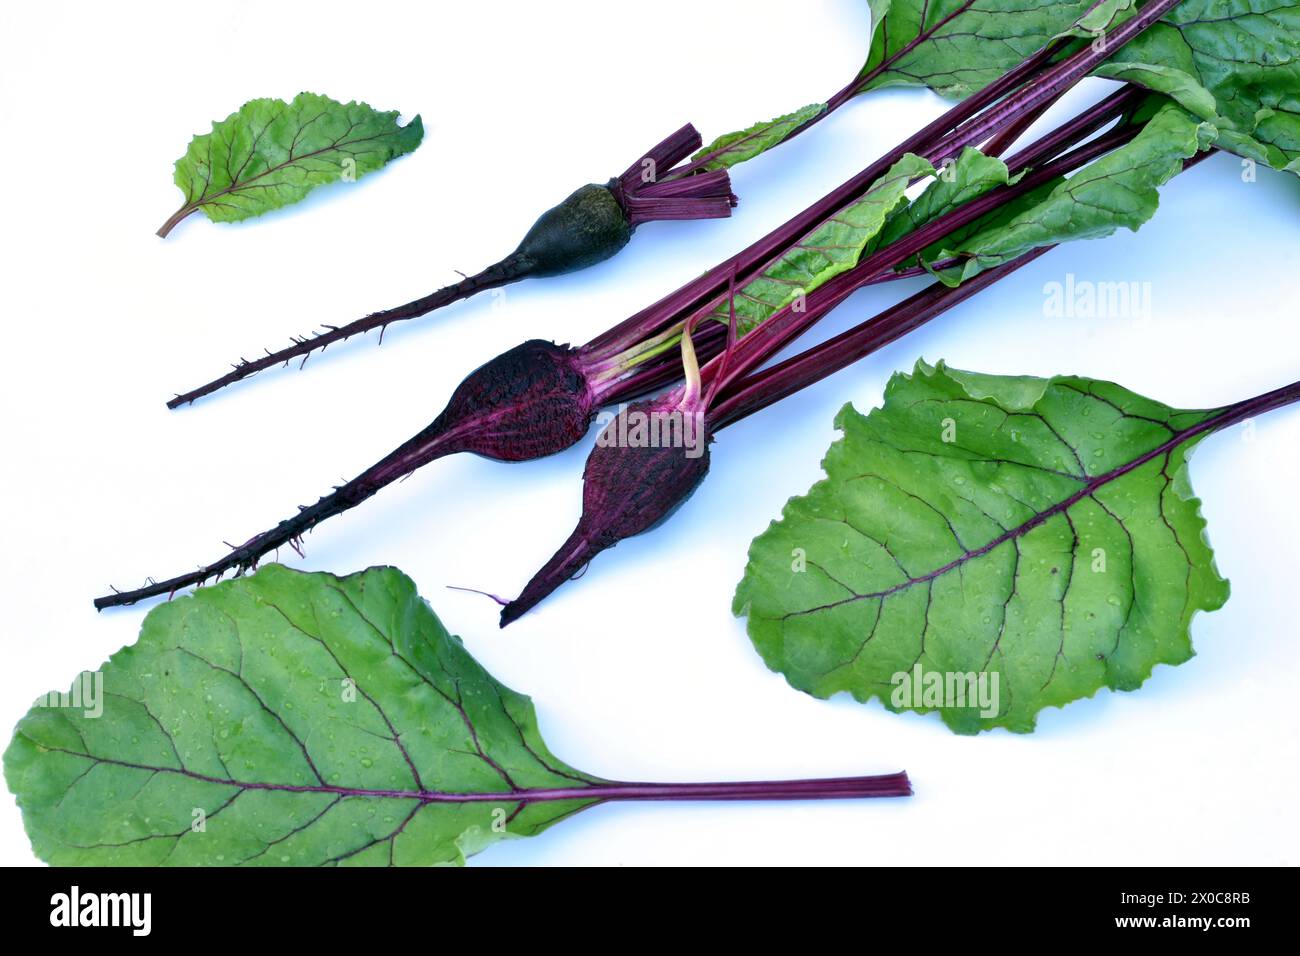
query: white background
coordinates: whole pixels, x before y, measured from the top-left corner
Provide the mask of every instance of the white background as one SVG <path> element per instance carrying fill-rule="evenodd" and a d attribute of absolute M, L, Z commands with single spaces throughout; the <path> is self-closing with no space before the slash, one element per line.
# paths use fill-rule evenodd
<path fill-rule="evenodd" d="M 649 224 L 618 258 L 575 276 L 521 283 L 497 303 L 486 296 L 330 353 L 298 371 L 274 371 L 184 412 L 167 412 L 162 400 L 293 334 L 413 299 L 507 253 L 539 213 L 585 181 L 604 181 L 688 119 L 708 137 L 831 95 L 856 71 L 866 53 L 866 3 L 701 2 L 660 15 L 644 4 L 552 2 L 265 4 L 234 0 L 221 4 L 6 3 L 0 13 L 0 145 L 5 167 L 0 292 L 3 331 L 0 577 L 4 631 L 0 724 L 11 727 L 34 699 L 133 640 L 146 609 L 94 613 L 93 596 L 208 561 L 370 463 L 431 420 L 465 372 L 526 337 L 582 342 L 773 228 L 944 108 L 924 90 L 871 95 L 734 176 L 742 204 L 730 222 Z M 1042 715 L 1036 735 L 952 736 L 937 719 L 801 695 L 765 669 L 728 607 L 751 538 L 818 477 L 835 410 L 850 399 L 863 411 L 878 402 L 886 377 L 921 356 L 987 372 L 1096 375 L 1183 407 L 1222 404 L 1300 378 L 1297 332 L 1299 185 L 1267 171 L 1243 184 L 1236 159 L 1218 156 L 1169 185 L 1156 219 L 1141 231 L 1057 251 L 912 336 L 720 437 L 707 483 L 666 526 L 600 557 L 586 574 L 503 633 L 491 602 L 446 584 L 513 595 L 573 527 L 588 442 L 546 460 L 511 467 L 468 457 L 436 463 L 309 536 L 302 567 L 343 573 L 386 562 L 409 572 L 447 624 L 500 680 L 533 696 L 550 747 L 570 763 L 608 778 L 682 780 L 858 774 L 907 768 L 917 789 L 913 800 L 811 804 L 620 805 L 596 808 L 534 839 L 491 848 L 476 864 L 951 863 L 1296 863 L 1300 762 L 1294 705 L 1300 658 L 1295 623 L 1300 411 L 1284 411 L 1207 441 L 1191 468 L 1232 601 L 1192 626 L 1198 656 L 1180 668 L 1161 667 L 1138 694 L 1107 693 Z M 423 115 L 429 134 L 417 153 L 356 184 L 325 187 L 299 206 L 233 227 L 191 217 L 164 242 L 152 232 L 180 202 L 170 167 L 191 137 L 254 96 L 291 97 L 303 88 Z M 1043 287 L 1070 272 L 1081 280 L 1151 282 L 1151 318 L 1045 318 Z M 0 800 L 0 863 L 32 862 L 17 808 Z M 826 321 L 825 333 L 862 321 L 898 292 L 861 293 Z M 1096 98 L 1098 83 L 1065 104 Z"/>

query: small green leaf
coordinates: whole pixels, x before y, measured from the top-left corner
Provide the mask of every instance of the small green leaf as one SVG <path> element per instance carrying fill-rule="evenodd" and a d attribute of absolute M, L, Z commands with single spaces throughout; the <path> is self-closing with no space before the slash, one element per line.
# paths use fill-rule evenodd
<path fill-rule="evenodd" d="M 933 167 L 925 159 L 909 153 L 897 162 L 857 200 L 805 236 L 761 275 L 737 291 L 735 304 L 739 333 L 746 333 L 801 295 L 806 295 L 830 279 L 856 266 L 864 249 L 905 199 L 905 191 L 912 180 L 935 173 Z M 724 323 L 730 320 L 730 306 L 724 302 L 713 313 L 712 318 Z"/>
<path fill-rule="evenodd" d="M 495 681 L 444 628 L 404 574 L 387 567 L 345 577 L 299 573 L 271 564 L 253 576 L 226 582 L 156 608 L 146 617 L 139 642 L 116 653 L 102 668 L 101 715 L 88 708 L 36 706 L 19 723 L 4 759 L 6 781 L 16 796 L 37 856 L 55 865 L 420 865 L 454 863 L 505 837 L 534 835 L 592 802 L 574 799 L 524 803 L 519 790 L 582 787 L 599 782 L 554 758 L 540 737 L 531 702 Z M 475 793 L 486 800 L 458 803 L 455 796 Z"/>
<path fill-rule="evenodd" d="M 1178 664 L 1193 656 L 1188 626 L 1197 611 L 1222 607 L 1229 587 L 1216 571 L 1186 465 L 1198 441 L 1229 420 L 1226 410 L 1178 411 L 1110 383 L 1075 377 L 1044 379 L 982 375 L 919 363 L 912 375 L 896 375 L 887 386 L 884 406 L 864 417 L 846 405 L 835 422 L 844 432 L 825 458 L 826 478 L 786 505 L 781 518 L 754 540 L 732 610 L 748 618 L 748 633 L 766 663 L 799 689 L 823 699 L 844 690 L 862 702 L 878 696 L 889 710 L 938 710 L 947 725 L 961 734 L 997 727 L 1030 732 L 1041 709 L 1092 696 L 1101 687 L 1131 691 L 1142 684 L 1157 663 Z M 982 679 L 986 697 L 915 696 L 926 672 L 965 694 Z"/>
<path fill-rule="evenodd" d="M 215 222 L 239 221 L 297 202 L 317 186 L 330 182 L 354 180 L 417 148 L 424 134 L 419 115 L 404 127 L 397 124 L 398 112 L 378 112 L 362 102 L 341 103 L 321 95 L 303 92 L 288 104 L 278 99 L 252 99 L 228 118 L 213 124 L 212 132 L 195 136 L 184 155 L 176 162 L 174 180 L 185 196 L 184 204 L 158 231 L 164 237 L 180 221 L 199 209 Z"/>
<path fill-rule="evenodd" d="M 758 123 L 744 130 L 723 135 L 696 153 L 693 159 L 697 161 L 708 158 L 702 168 L 709 170 L 728 168 L 752 158 L 781 143 L 796 130 L 825 111 L 828 106 L 824 103 L 817 103 L 769 121 Z"/>

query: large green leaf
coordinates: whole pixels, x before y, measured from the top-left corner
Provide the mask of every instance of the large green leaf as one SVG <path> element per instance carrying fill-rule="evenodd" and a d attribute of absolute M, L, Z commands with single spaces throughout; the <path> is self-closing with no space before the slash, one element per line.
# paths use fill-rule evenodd
<path fill-rule="evenodd" d="M 1096 71 L 1097 75 L 1126 80 L 1171 96 L 1193 114 L 1220 128 L 1219 146 L 1282 170 L 1300 158 L 1300 0 L 1184 0 L 1161 21 L 1120 50 Z"/>
<path fill-rule="evenodd" d="M 1228 597 L 1228 583 L 1218 576 L 1186 468 L 1189 455 L 1200 440 L 1229 420 L 1226 411 L 1178 411 L 1109 383 L 1074 377 L 1043 379 L 981 375 L 918 363 L 914 374 L 894 376 L 882 407 L 863 417 L 847 405 L 836 419 L 844 433 L 825 458 L 826 478 L 786 505 L 781 518 L 754 540 L 732 609 L 748 618 L 748 633 L 767 664 L 799 689 L 823 698 L 845 690 L 862 702 L 878 696 L 890 710 L 938 710 L 949 727 L 963 734 L 994 727 L 1030 732 L 1039 710 L 1090 696 L 1101 688 L 1135 690 L 1158 663 L 1179 664 L 1193 655 L 1188 627 L 1196 611 L 1218 609 Z M 984 681 L 987 708 L 954 698 L 914 696 L 928 673 L 962 686 L 956 675 Z"/>
<path fill-rule="evenodd" d="M 735 306 L 739 333 L 744 334 L 801 295 L 806 295 L 833 277 L 854 267 L 866 247 L 905 200 L 905 192 L 910 182 L 935 172 L 926 160 L 912 154 L 905 154 L 857 200 L 843 208 L 792 246 L 758 277 L 736 291 Z M 722 303 L 713 314 L 713 318 L 724 323 L 730 320 L 729 303 Z"/>
<path fill-rule="evenodd" d="M 346 577 L 297 573 L 272 564 L 255 575 L 211 587 L 152 610 L 137 643 L 118 652 L 102 667 L 103 715 L 66 707 L 36 706 L 22 719 L 3 761 L 37 856 L 56 865 L 391 865 L 457 863 L 496 840 L 538 833 L 591 801 L 523 802 L 522 790 L 580 786 L 596 781 L 553 758 L 541 739 L 530 701 L 493 680 L 443 627 L 404 575 L 386 567 Z M 486 802 L 455 802 L 455 795 L 478 793 Z"/>
<path fill-rule="evenodd" d="M 178 221 L 201 209 L 210 220 L 222 222 L 246 219 L 298 201 L 320 184 L 355 179 L 416 148 L 423 138 L 423 125 L 418 115 L 406 126 L 397 125 L 398 112 L 378 112 L 362 102 L 341 103 L 321 95 L 303 92 L 290 103 L 277 99 L 255 99 L 222 121 L 214 123 L 212 132 L 194 136 L 185 154 L 176 162 L 174 180 L 185 196 L 183 205 L 158 232 L 164 236 Z"/>
<path fill-rule="evenodd" d="M 577 771 L 552 756 L 539 734 L 532 702 L 495 681 L 443 627 L 409 579 L 393 568 L 377 568 L 342 578 L 269 565 L 254 575 L 215 585 L 151 611 L 137 643 L 116 653 L 96 674 L 82 674 L 69 693 L 44 695 L 18 724 L 3 766 L 37 856 L 55 865 L 459 865 L 470 855 L 508 836 L 530 836 L 595 803 L 614 800 L 846 799 L 910 795 L 906 773 L 804 780 L 668 783 L 609 782 Z"/>

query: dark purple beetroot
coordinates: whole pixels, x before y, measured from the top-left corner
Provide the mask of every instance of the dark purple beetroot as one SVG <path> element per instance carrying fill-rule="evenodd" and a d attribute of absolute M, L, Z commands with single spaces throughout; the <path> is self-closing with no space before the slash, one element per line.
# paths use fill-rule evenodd
<path fill-rule="evenodd" d="M 662 401 L 640 402 L 626 409 L 606 428 L 589 457 L 584 471 L 583 510 L 576 528 L 563 545 L 516 598 L 502 609 L 500 623 L 503 627 L 516 620 L 580 570 L 597 555 L 626 538 L 648 531 L 669 517 L 693 492 L 709 471 L 709 433 L 701 416 L 685 427 L 685 413 Z M 693 433 L 683 433 L 682 443 L 636 444 L 635 415 L 682 415 L 683 427 L 693 428 Z"/>
<path fill-rule="evenodd" d="M 468 375 L 456 389 L 446 408 L 429 428 L 444 431 L 449 450 L 470 452 L 501 461 L 528 461 L 569 448 L 586 434 L 595 413 L 595 398 L 575 350 L 541 340 L 530 340 L 492 359 Z"/>
<path fill-rule="evenodd" d="M 97 609 L 128 604 L 197 584 L 230 571 L 241 572 L 255 567 L 260 558 L 282 546 L 291 544 L 322 521 L 355 507 L 388 484 L 441 457 L 463 451 L 502 461 L 523 461 L 548 455 L 570 447 L 586 433 L 594 414 L 595 399 L 574 349 L 532 339 L 494 358 L 467 376 L 455 391 L 443 412 L 427 427 L 365 471 L 270 530 L 254 537 L 217 561 L 195 571 L 133 591 L 119 592 L 94 600 Z"/>

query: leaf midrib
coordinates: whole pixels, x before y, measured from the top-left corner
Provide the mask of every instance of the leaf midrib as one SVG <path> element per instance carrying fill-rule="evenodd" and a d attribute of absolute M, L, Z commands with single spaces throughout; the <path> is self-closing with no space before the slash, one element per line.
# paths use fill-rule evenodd
<path fill-rule="evenodd" d="M 23 737 L 41 750 L 78 757 L 100 764 L 156 773 L 171 773 L 204 783 L 241 789 L 297 793 L 321 793 L 345 796 L 418 800 L 424 803 L 529 802 L 599 798 L 602 791 L 613 787 L 595 784 L 589 786 L 561 788 L 519 788 L 510 790 L 461 792 L 429 790 L 403 790 L 334 786 L 326 784 L 303 785 L 249 781 L 218 777 L 183 768 L 148 765 L 106 757 L 64 748 L 49 746 L 23 733 Z"/>

